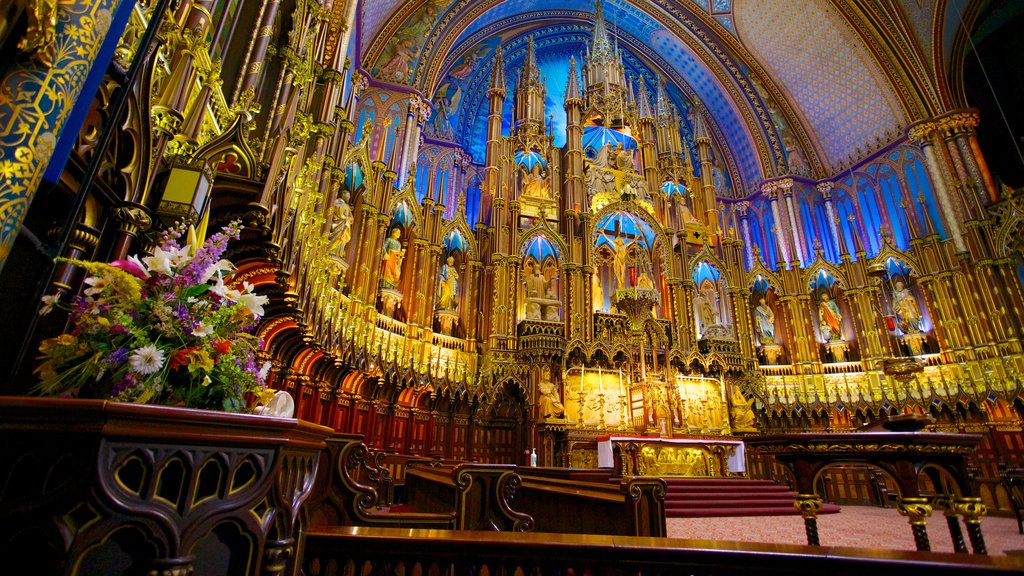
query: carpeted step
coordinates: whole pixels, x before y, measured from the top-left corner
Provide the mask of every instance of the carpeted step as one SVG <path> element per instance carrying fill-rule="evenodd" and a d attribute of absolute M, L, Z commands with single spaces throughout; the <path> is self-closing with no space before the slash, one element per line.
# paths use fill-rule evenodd
<path fill-rule="evenodd" d="M 735 478 L 665 478 L 668 489 L 665 497 L 666 515 L 670 517 L 772 516 L 779 515 L 797 515 L 800 513 L 793 506 L 796 494 L 787 488 L 768 480 L 754 480 Z M 839 506 L 825 504 L 821 513 L 834 513 L 839 511 Z"/>
<path fill-rule="evenodd" d="M 710 508 L 712 507 L 679 509 L 666 509 L 666 517 L 673 518 L 714 517 L 763 516 L 779 516 L 800 515 L 798 511 L 791 504 L 788 508 L 772 507 L 748 507 L 740 509 L 726 508 Z M 832 504 L 824 504 L 819 514 L 839 513 L 840 507 Z"/>

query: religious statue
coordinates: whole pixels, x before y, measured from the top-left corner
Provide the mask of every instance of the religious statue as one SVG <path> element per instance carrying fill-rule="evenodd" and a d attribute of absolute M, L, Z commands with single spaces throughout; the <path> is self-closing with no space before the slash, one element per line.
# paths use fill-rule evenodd
<path fill-rule="evenodd" d="M 612 167 L 612 146 L 611 142 L 606 142 L 600 149 L 595 156 L 595 157 L 591 162 L 591 167 L 602 168 L 608 168 Z"/>
<path fill-rule="evenodd" d="M 841 327 L 842 319 L 842 314 L 836 302 L 830 299 L 828 292 L 822 292 L 818 306 L 819 314 L 820 318 L 819 327 L 822 337 L 825 342 L 839 341 L 843 340 Z"/>
<path fill-rule="evenodd" d="M 615 251 L 613 257 L 613 263 L 614 271 L 617 283 L 617 289 L 623 289 L 627 288 L 625 278 L 627 250 L 628 246 L 621 237 L 616 237 L 614 241 Z"/>
<path fill-rule="evenodd" d="M 615 166 L 616 159 L 613 155 L 613 151 L 610 142 L 601 147 L 585 173 L 585 181 L 587 190 L 590 195 L 594 195 L 600 193 L 610 193 L 615 191 L 616 181 L 615 173 L 612 171 Z"/>
<path fill-rule="evenodd" d="M 616 146 L 615 150 L 612 153 L 613 167 L 618 170 L 625 170 L 633 167 L 632 155 L 624 149 L 623 145 L 620 141 Z"/>
<path fill-rule="evenodd" d="M 651 289 L 655 288 L 654 287 L 653 281 L 646 271 L 639 274 L 637 281 L 637 288 Z"/>
<path fill-rule="evenodd" d="M 771 307 L 767 305 L 765 297 L 761 296 L 754 310 L 755 327 L 762 345 L 766 345 L 773 344 L 775 340 L 775 314 Z"/>
<path fill-rule="evenodd" d="M 557 388 L 551 381 L 550 375 L 545 369 L 538 384 L 538 416 L 541 418 L 563 418 L 565 409 L 563 404 L 560 399 Z"/>
<path fill-rule="evenodd" d="M 446 263 L 442 266 L 439 277 L 437 308 L 443 310 L 455 310 L 458 306 L 459 284 L 459 274 L 455 265 L 454 257 L 448 256 Z"/>
<path fill-rule="evenodd" d="M 686 403 L 688 409 L 687 422 L 689 426 L 698 429 L 702 429 L 707 427 L 707 416 L 704 401 L 696 399 L 692 399 Z"/>
<path fill-rule="evenodd" d="M 541 298 L 545 297 L 547 290 L 547 282 L 544 276 L 535 263 L 532 260 L 528 262 L 528 273 L 525 281 L 527 298 Z"/>
<path fill-rule="evenodd" d="M 601 280 L 599 275 L 596 271 L 592 276 L 592 303 L 594 312 L 603 312 L 605 304 L 605 297 Z"/>
<path fill-rule="evenodd" d="M 544 199 L 551 199 L 551 191 L 544 176 L 540 172 L 540 162 L 534 164 L 531 174 L 524 173 L 523 177 L 522 196 Z"/>
<path fill-rule="evenodd" d="M 335 200 L 332 210 L 332 219 L 331 226 L 328 238 L 328 253 L 340 259 L 344 259 L 347 245 L 351 239 L 351 225 L 353 216 L 348 202 L 350 197 L 348 190 L 342 192 L 341 197 Z"/>
<path fill-rule="evenodd" d="M 901 280 L 896 280 L 893 292 L 893 307 L 900 330 L 905 334 L 912 334 L 921 332 L 922 313 L 916 299 L 911 292 L 904 284 Z"/>
<path fill-rule="evenodd" d="M 384 242 L 383 251 L 381 284 L 383 288 L 395 289 L 398 286 L 401 275 L 401 266 L 406 252 L 399 240 L 401 236 L 401 229 L 396 227 L 391 230 L 390 236 Z"/>
<path fill-rule="evenodd" d="M 750 401 L 746 399 L 741 390 L 737 387 L 733 387 L 730 399 L 730 413 L 732 421 L 732 430 L 735 432 L 752 432 L 756 431 L 755 418 Z"/>
<path fill-rule="evenodd" d="M 718 309 L 717 301 L 719 296 L 711 284 L 706 284 L 704 288 L 697 294 L 696 300 L 698 317 L 702 329 L 719 324 Z"/>

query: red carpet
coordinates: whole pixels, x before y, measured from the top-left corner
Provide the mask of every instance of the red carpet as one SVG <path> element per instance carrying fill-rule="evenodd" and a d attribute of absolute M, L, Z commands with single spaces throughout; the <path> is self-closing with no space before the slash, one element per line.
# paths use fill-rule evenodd
<path fill-rule="evenodd" d="M 719 517 L 738 516 L 767 516 L 796 515 L 800 513 L 794 508 L 795 493 L 768 480 L 752 480 L 732 478 L 721 479 L 681 478 L 664 478 L 669 487 L 666 496 L 666 516 L 671 518 Z M 826 503 L 820 513 L 825 514 L 839 512 L 839 506 Z"/>

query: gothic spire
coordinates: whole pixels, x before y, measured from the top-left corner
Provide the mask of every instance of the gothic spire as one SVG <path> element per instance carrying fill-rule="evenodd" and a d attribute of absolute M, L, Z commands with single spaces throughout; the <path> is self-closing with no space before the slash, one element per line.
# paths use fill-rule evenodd
<path fill-rule="evenodd" d="M 656 102 L 656 110 L 658 118 L 664 118 L 668 116 L 670 112 L 669 105 L 669 100 L 665 86 L 663 81 L 660 78 L 657 83 Z"/>
<path fill-rule="evenodd" d="M 565 96 L 565 101 L 568 102 L 571 100 L 582 100 L 582 96 L 575 58 L 570 56 L 569 68 L 570 67 Z"/>
<path fill-rule="evenodd" d="M 494 62 L 488 92 L 488 94 L 495 93 L 500 94 L 503 98 L 506 93 L 506 86 L 504 69 L 503 64 L 503 53 L 501 45 L 499 43 L 494 55 Z"/>
<path fill-rule="evenodd" d="M 603 12 L 603 8 L 601 0 L 597 0 L 595 7 L 594 30 L 592 35 L 589 58 L 597 62 L 603 62 L 609 60 L 614 56 L 612 46 L 608 34 Z"/>
<path fill-rule="evenodd" d="M 525 86 L 538 86 L 543 85 L 540 69 L 537 65 L 537 60 L 534 41 L 532 34 L 528 38 L 527 50 L 522 73 L 520 79 L 521 84 Z"/>
<path fill-rule="evenodd" d="M 639 78 L 638 105 L 638 114 L 639 118 L 653 118 L 653 116 L 650 105 L 650 100 L 645 81 L 642 76 Z"/>

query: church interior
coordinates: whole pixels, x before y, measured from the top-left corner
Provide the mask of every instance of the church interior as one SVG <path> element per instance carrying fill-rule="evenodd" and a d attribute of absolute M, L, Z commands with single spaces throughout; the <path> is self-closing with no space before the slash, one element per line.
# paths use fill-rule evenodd
<path fill-rule="evenodd" d="M 12 441 L 0 466 L 0 549 L 47 574 L 272 574 L 467 573 L 492 554 L 538 573 L 667 573 L 683 565 L 707 574 L 787 573 L 789 553 L 812 572 L 863 573 L 856 554 L 831 560 L 812 550 L 830 542 L 816 521 L 847 506 L 885 507 L 917 546 L 912 554 L 869 550 L 883 571 L 1020 571 L 1024 560 L 985 554 L 984 522 L 1024 514 L 1024 88 L 1024 3 L 1009 0 L 567 0 L 553 5 L 530 0 L 15 0 L 3 11 L 0 107 L 0 394 L 0 428 Z M 229 263 L 212 267 L 219 283 L 166 314 L 197 314 L 195 337 L 208 334 L 199 301 L 231 299 L 254 313 L 244 338 L 257 387 L 278 393 L 270 418 L 208 412 L 190 416 L 192 391 L 161 412 L 136 379 L 177 369 L 203 375 L 202 350 L 131 355 L 91 373 L 108 387 L 75 386 L 41 399 L 62 376 L 36 358 L 85 335 L 78 325 L 86 303 L 116 281 L 87 263 L 155 274 L 176 234 L 220 247 Z M 711 566 L 664 542 L 667 517 L 801 516 L 808 548 L 707 548 Z M 925 518 L 947 520 L 955 552 L 932 559 Z M 726 503 L 710 496 L 732 490 L 767 493 L 765 502 Z M 614 537 L 653 538 L 615 554 Z M 264 405 L 271 395 L 247 390 L 246 402 Z M 209 370 L 201 387 L 229 387 Z M 609 539 L 571 540 L 573 534 L 609 535 Z M 252 412 L 226 400 L 217 410 Z"/>

